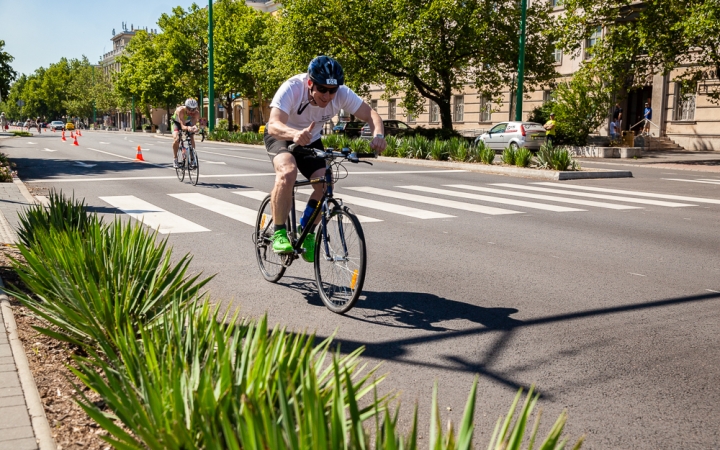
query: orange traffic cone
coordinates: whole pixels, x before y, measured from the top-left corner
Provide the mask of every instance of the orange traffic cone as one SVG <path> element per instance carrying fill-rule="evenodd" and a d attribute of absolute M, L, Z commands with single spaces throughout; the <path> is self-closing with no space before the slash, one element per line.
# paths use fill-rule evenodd
<path fill-rule="evenodd" d="M 66 141 L 65 133 L 64 129 L 62 132 L 62 136 L 61 140 L 64 141 Z"/>
<path fill-rule="evenodd" d="M 55 128 L 53 126 L 52 131 L 55 132 L 56 132 Z"/>
<path fill-rule="evenodd" d="M 78 136 L 82 137 L 81 131 L 79 129 L 77 135 Z"/>
<path fill-rule="evenodd" d="M 71 133 L 70 137 L 72 138 L 76 137 L 74 135 L 74 133 L 72 130 Z"/>
<path fill-rule="evenodd" d="M 144 159 L 142 155 L 141 147 L 139 144 L 137 148 L 136 160 L 140 161 L 144 161 Z"/>
<path fill-rule="evenodd" d="M 72 145 L 77 146 L 79 146 L 77 139 L 77 136 L 74 136 L 74 141 Z"/>

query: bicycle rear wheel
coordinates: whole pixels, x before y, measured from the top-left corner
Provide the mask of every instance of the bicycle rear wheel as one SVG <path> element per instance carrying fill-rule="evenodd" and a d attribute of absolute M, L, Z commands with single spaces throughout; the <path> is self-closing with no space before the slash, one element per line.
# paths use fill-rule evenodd
<path fill-rule="evenodd" d="M 196 152 L 194 148 L 190 147 L 188 154 L 188 162 L 187 160 L 188 168 L 188 174 L 190 181 L 193 185 L 197 185 L 199 177 L 199 164 Z"/>
<path fill-rule="evenodd" d="M 185 154 L 182 149 L 181 147 L 178 151 L 178 153 L 181 157 L 178 161 L 178 165 L 175 170 L 176 170 L 176 174 L 178 178 L 181 183 L 184 179 L 185 175 L 185 165 L 186 161 Z"/>
<path fill-rule="evenodd" d="M 267 196 L 261 204 L 256 221 L 255 231 L 253 237 L 258 265 L 263 276 L 268 282 L 277 282 L 284 274 L 286 267 L 283 265 L 282 256 L 275 253 L 272 248 L 272 239 L 274 232 L 274 224 L 272 218 L 272 207 L 269 195 Z"/>
<path fill-rule="evenodd" d="M 325 226 L 325 230 L 321 230 L 317 233 L 315 253 L 315 271 L 316 281 L 321 299 L 327 308 L 336 313 L 342 314 L 350 310 L 361 295 L 366 269 L 366 251 L 364 234 L 358 219 L 347 207 L 334 209 L 330 214 Z"/>

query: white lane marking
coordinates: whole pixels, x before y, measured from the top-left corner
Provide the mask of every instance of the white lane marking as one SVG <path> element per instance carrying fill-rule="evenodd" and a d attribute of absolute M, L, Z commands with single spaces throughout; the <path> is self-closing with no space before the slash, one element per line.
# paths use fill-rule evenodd
<path fill-rule="evenodd" d="M 209 164 L 226 165 L 226 163 L 224 162 L 210 161 L 201 159 L 198 161 Z"/>
<path fill-rule="evenodd" d="M 570 212 L 587 211 L 582 209 L 538 203 L 529 202 L 521 200 L 507 199 L 475 194 L 421 186 L 396 186 L 400 188 L 409 189 L 424 192 L 457 197 L 491 202 L 537 209 L 558 212 Z"/>
<path fill-rule="evenodd" d="M 153 229 L 157 229 L 161 234 L 201 232 L 210 230 L 138 198 L 134 196 L 110 196 L 108 197 L 100 197 L 100 199 L 121 210 L 128 215 L 141 222 Z"/>
<path fill-rule="evenodd" d="M 79 161 L 77 162 L 76 162 L 75 166 L 85 167 L 86 168 L 90 168 L 96 166 L 96 164 L 90 164 L 84 163 L 80 161 Z"/>
<path fill-rule="evenodd" d="M 261 201 L 265 199 L 268 193 L 261 191 L 235 191 L 232 193 L 256 200 Z M 363 223 L 382 222 L 382 220 L 366 216 L 355 214 L 359 221 Z M 296 210 L 301 213 L 304 213 L 305 203 L 296 203 Z"/>
<path fill-rule="evenodd" d="M 468 172 L 467 170 L 455 169 L 450 170 L 425 170 L 403 171 L 354 171 L 348 172 L 352 175 L 372 175 L 395 174 L 412 174 L 435 173 L 464 173 Z"/>
<path fill-rule="evenodd" d="M 623 190 L 617 189 L 599 188 L 587 186 L 571 185 L 563 185 L 563 187 L 570 189 L 576 189 L 601 192 L 624 194 L 632 195 L 640 197 L 647 197 L 673 200 L 688 201 L 702 203 L 720 204 L 720 200 L 696 197 L 692 197 L 675 195 L 650 193 L 646 192 Z M 544 184 L 556 186 L 556 184 L 550 183 L 535 183 L 538 184 Z M 689 180 L 681 180 L 685 182 Z"/>
<path fill-rule="evenodd" d="M 121 181 L 144 180 L 178 179 L 174 175 L 172 176 L 159 176 L 137 177 L 84 177 L 62 178 L 53 178 L 41 179 L 27 180 L 25 181 L 38 183 L 45 182 L 84 182 L 107 181 Z M 274 172 L 264 174 L 232 174 L 210 175 L 203 175 L 203 178 L 216 178 L 239 177 L 275 176 Z M 159 167 L 166 168 L 166 166 L 151 164 Z"/>
<path fill-rule="evenodd" d="M 141 145 L 148 146 L 152 146 L 155 144 L 151 143 L 145 143 Z"/>
<path fill-rule="evenodd" d="M 370 194 L 379 195 L 394 198 L 439 206 L 449 208 L 457 209 L 491 215 L 523 214 L 523 212 L 504 209 L 455 201 L 417 195 L 370 187 L 351 187 L 344 189 L 349 189 Z"/>
<path fill-rule="evenodd" d="M 698 206 L 696 205 L 661 201 L 657 200 L 647 200 L 629 197 L 590 193 L 580 192 L 576 192 L 565 189 L 561 189 L 545 188 L 527 185 L 518 185 L 507 183 L 494 183 L 491 185 L 516 189 L 524 189 L 534 191 L 591 198 L 602 199 L 624 202 L 641 204 L 668 207 L 679 207 Z"/>
<path fill-rule="evenodd" d="M 526 198 L 531 198 L 556 202 L 598 207 L 617 210 L 642 209 L 638 207 L 586 200 L 558 197 L 547 195 L 536 194 L 521 192 L 475 186 L 458 184 L 459 185 L 445 185 L 450 187 L 497 194 L 515 196 Z"/>
<path fill-rule="evenodd" d="M 710 184 L 720 184 L 720 181 L 716 181 L 698 180 L 681 179 L 677 179 L 663 178 L 663 180 L 674 181 L 689 182 L 693 183 Z"/>
<path fill-rule="evenodd" d="M 98 142 L 101 144 L 105 144 L 109 145 L 111 143 L 105 142 Z"/>
<path fill-rule="evenodd" d="M 221 200 L 199 193 L 182 193 L 178 194 L 167 194 L 170 196 L 194 205 L 222 215 L 249 225 L 254 226 L 257 215 L 257 211 L 245 207 Z"/>
<path fill-rule="evenodd" d="M 343 194 L 338 196 L 345 203 L 352 204 L 360 206 L 379 210 L 402 215 L 422 219 L 453 218 L 454 216 L 405 206 L 357 197 Z M 298 192 L 309 196 L 313 191 L 312 189 L 299 189 Z"/>
<path fill-rule="evenodd" d="M 40 151 L 52 152 L 56 152 L 56 150 L 48 149 L 49 148 L 45 148 Z"/>
<path fill-rule="evenodd" d="M 35 145 L 38 143 L 31 142 L 27 142 L 27 144 Z"/>
<path fill-rule="evenodd" d="M 706 291 L 716 293 L 720 293 L 720 291 L 713 290 L 709 289 L 706 289 Z"/>
<path fill-rule="evenodd" d="M 231 155 L 220 153 L 205 151 L 207 150 L 198 149 L 200 154 L 201 153 L 206 154 L 211 154 L 233 158 L 242 159 L 265 162 L 270 161 L 269 158 L 260 159 L 256 158 L 252 158 L 239 156 Z"/>
<path fill-rule="evenodd" d="M 142 162 L 138 161 L 134 158 L 121 155 L 92 148 L 86 148 L 89 150 L 117 157 L 123 159 L 134 161 L 141 163 L 158 167 L 167 168 L 167 166 L 165 165 L 155 164 L 147 162 Z"/>
<path fill-rule="evenodd" d="M 647 276 L 642 274 L 629 272 L 628 273 L 635 276 L 645 277 Z"/>

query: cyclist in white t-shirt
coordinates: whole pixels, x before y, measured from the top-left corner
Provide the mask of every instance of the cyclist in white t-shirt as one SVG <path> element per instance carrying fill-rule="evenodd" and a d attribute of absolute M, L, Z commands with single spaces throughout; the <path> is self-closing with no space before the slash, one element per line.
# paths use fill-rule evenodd
<path fill-rule="evenodd" d="M 287 235 L 286 223 L 291 205 L 292 192 L 298 171 L 308 178 L 323 177 L 325 168 L 325 160 L 317 158 L 296 158 L 287 148 L 292 143 L 306 147 L 322 149 L 321 132 L 324 123 L 328 121 L 342 109 L 370 124 L 372 139 L 370 146 L 377 153 L 382 153 L 386 147 L 382 118 L 365 102 L 344 84 L 344 74 L 341 66 L 335 59 L 325 56 L 318 56 L 309 63 L 308 72 L 291 77 L 281 85 L 270 104 L 271 110 L 264 137 L 265 146 L 274 167 L 276 176 L 271 198 L 275 231 L 273 239 L 273 251 L 277 253 L 292 253 L 292 247 Z M 323 189 L 322 184 L 315 184 L 313 193 L 310 198 L 301 222 L 302 227 L 309 226 L 314 228 L 316 224 L 303 223 L 314 209 L 322 195 Z M 306 251 L 302 255 L 307 262 L 313 262 L 315 238 L 313 229 L 302 243 Z"/>

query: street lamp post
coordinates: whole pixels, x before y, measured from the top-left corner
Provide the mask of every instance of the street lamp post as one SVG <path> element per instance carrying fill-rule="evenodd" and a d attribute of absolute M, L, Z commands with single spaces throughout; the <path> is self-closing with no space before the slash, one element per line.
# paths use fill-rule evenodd
<path fill-rule="evenodd" d="M 132 104 L 131 117 L 131 132 L 134 132 L 135 130 L 135 109 L 134 96 L 132 96 L 132 101 L 131 106 Z"/>
<path fill-rule="evenodd" d="M 521 20 L 520 27 L 519 50 L 517 85 L 515 111 L 515 121 L 522 121 L 522 106 L 523 96 L 524 74 L 525 51 L 526 23 L 527 0 L 521 0 Z"/>
<path fill-rule="evenodd" d="M 92 68 L 92 72 L 93 102 L 93 128 L 95 127 L 96 121 L 96 103 L 95 96 L 97 91 L 95 87 L 95 67 L 93 64 Z"/>
<path fill-rule="evenodd" d="M 215 110 L 214 87 L 214 62 L 213 31 L 212 0 L 209 0 L 208 17 L 208 61 L 209 65 L 208 70 L 209 81 L 208 92 L 208 118 L 209 122 L 208 126 L 210 131 L 213 131 L 215 126 Z"/>

